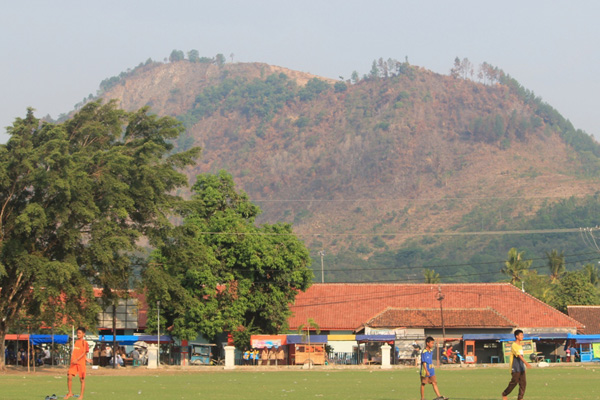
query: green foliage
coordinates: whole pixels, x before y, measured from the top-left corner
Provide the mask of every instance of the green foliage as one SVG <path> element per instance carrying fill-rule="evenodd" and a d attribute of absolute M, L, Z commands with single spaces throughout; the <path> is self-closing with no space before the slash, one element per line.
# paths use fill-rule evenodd
<path fill-rule="evenodd" d="M 559 252 L 554 249 L 550 252 L 545 252 L 548 259 L 548 266 L 550 274 L 550 278 L 552 282 L 556 282 L 558 280 L 562 277 L 566 271 L 565 266 L 564 252 Z"/>
<path fill-rule="evenodd" d="M 172 62 L 176 62 L 181 61 L 185 59 L 185 56 L 183 51 L 174 49 L 171 53 L 169 57 L 169 61 Z"/>
<path fill-rule="evenodd" d="M 301 88 L 298 92 L 298 96 L 301 101 L 310 101 L 314 99 L 323 92 L 327 91 L 331 86 L 326 82 L 317 78 L 313 78 L 307 82 L 305 86 Z"/>
<path fill-rule="evenodd" d="M 550 303 L 554 307 L 563 312 L 567 313 L 567 306 L 572 305 L 596 305 L 600 303 L 600 298 L 598 290 L 595 286 L 590 283 L 589 278 L 584 271 L 575 271 L 573 272 L 567 272 L 554 289 Z"/>
<path fill-rule="evenodd" d="M 431 269 L 424 269 L 423 272 L 425 283 L 433 284 L 438 283 L 442 282 L 441 281 L 439 273 L 436 273 L 435 270 Z"/>
<path fill-rule="evenodd" d="M 515 285 L 521 282 L 524 273 L 528 270 L 532 263 L 532 260 L 523 260 L 524 252 L 520 252 L 515 248 L 511 248 L 508 253 L 508 257 L 504 264 L 504 266 L 501 271 L 501 272 L 509 277 L 510 283 Z"/>
<path fill-rule="evenodd" d="M 199 333 L 210 339 L 222 331 L 232 332 L 234 336 L 239 332 L 245 332 L 253 327 L 264 333 L 284 332 L 289 314 L 289 307 L 298 292 L 308 289 L 313 276 L 309 268 L 310 260 L 308 249 L 294 236 L 290 224 L 263 225 L 257 228 L 254 223 L 260 209 L 249 201 L 245 193 L 236 191 L 232 177 L 222 171 L 217 175 L 200 175 L 193 188 L 194 194 L 192 200 L 181 205 L 180 212 L 184 220 L 182 225 L 173 229 L 144 272 L 144 278 L 150 303 L 160 300 L 165 304 L 165 317 L 173 327 L 173 334 L 184 339 L 194 338 Z"/>
<path fill-rule="evenodd" d="M 0 338 L 23 313 L 35 317 L 44 316 L 48 323 L 93 325 L 98 309 L 92 293 L 92 284 L 100 287 L 107 302 L 114 302 L 118 297 L 126 295 L 132 272 L 132 256 L 141 237 L 146 237 L 150 244 L 160 243 L 162 230 L 169 225 L 168 215 L 178 198 L 169 194 L 187 183 L 186 177 L 176 170 L 191 164 L 198 153 L 197 148 L 183 154 L 168 155 L 173 149 L 169 142 L 181 133 L 182 127 L 175 119 L 150 115 L 147 108 L 130 113 L 117 109 L 114 101 L 104 105 L 99 102 L 90 102 L 69 120 L 61 124 L 40 123 L 29 109 L 25 119 L 18 118 L 8 130 L 10 137 L 6 145 L 0 145 L 0 215 L 2 229 L 0 235 L 0 288 L 12 288 L 0 291 Z"/>
<path fill-rule="evenodd" d="M 503 138 L 506 132 L 504 120 L 501 115 L 496 114 L 495 116 L 489 115 L 483 117 L 479 116 L 472 120 L 466 133 L 472 140 L 494 143 Z"/>
<path fill-rule="evenodd" d="M 296 83 L 288 79 L 285 74 L 273 74 L 262 80 L 257 78 L 250 82 L 240 78 L 226 78 L 221 84 L 207 88 L 197 96 L 191 110 L 180 118 L 187 126 L 191 126 L 202 118 L 212 115 L 215 111 L 220 109 L 224 113 L 238 112 L 249 119 L 257 117 L 263 121 L 268 121 L 290 101 L 295 98 L 297 91 Z"/>
<path fill-rule="evenodd" d="M 337 93 L 341 93 L 346 92 L 348 87 L 347 86 L 345 82 L 339 81 L 334 84 L 334 92 Z"/>
<path fill-rule="evenodd" d="M 198 50 L 193 49 L 188 52 L 188 60 L 191 62 L 199 62 L 200 60 L 200 58 Z"/>
<path fill-rule="evenodd" d="M 220 67 L 221 67 L 225 64 L 226 60 L 225 56 L 222 54 L 220 53 L 215 56 L 215 64 Z"/>

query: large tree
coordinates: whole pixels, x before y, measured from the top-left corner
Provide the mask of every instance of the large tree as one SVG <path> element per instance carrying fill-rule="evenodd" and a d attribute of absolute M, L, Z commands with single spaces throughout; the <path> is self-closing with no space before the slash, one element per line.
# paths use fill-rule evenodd
<path fill-rule="evenodd" d="M 4 337 L 17 320 L 25 315 L 29 318 L 45 318 L 46 325 L 93 324 L 98 310 L 92 291 L 92 284 L 101 287 L 107 300 L 115 301 L 117 290 L 125 290 L 131 274 L 132 253 L 142 236 L 152 245 L 161 244 L 163 229 L 169 225 L 168 214 L 179 198 L 170 194 L 176 189 L 187 184 L 186 177 L 176 170 L 192 163 L 198 152 L 196 148 L 185 153 L 168 155 L 173 150 L 169 140 L 177 137 L 184 130 L 177 120 L 149 115 L 146 108 L 130 113 L 117 109 L 114 102 L 103 105 L 98 101 L 87 104 L 71 119 L 59 124 L 41 123 L 29 109 L 25 118 L 19 118 L 6 130 L 10 136 L 6 145 L 0 145 L 0 316 L 0 366 L 4 366 Z"/>
<path fill-rule="evenodd" d="M 553 296 L 549 304 L 566 314 L 567 306 L 572 305 L 598 305 L 600 302 L 600 296 L 596 287 L 590 283 L 589 278 L 584 270 L 567 272 L 559 282 L 553 289 Z"/>
<path fill-rule="evenodd" d="M 314 275 L 309 268 L 310 256 L 304 244 L 295 237 L 289 224 L 282 224 L 255 226 L 255 219 L 261 210 L 250 202 L 246 194 L 236 190 L 231 176 L 222 171 L 217 175 L 201 175 L 193 187 L 194 196 L 181 210 L 183 221 L 181 226 L 174 228 L 171 238 L 156 253 L 154 262 L 149 263 L 144 274 L 149 304 L 161 301 L 161 311 L 175 335 L 184 339 L 194 339 L 198 333 L 210 338 L 223 331 L 231 332 L 236 339 L 236 333 L 251 330 L 269 333 L 285 331 L 290 314 L 289 304 L 293 302 L 298 292 L 308 289 Z M 236 345 L 245 346 L 236 340 Z"/>

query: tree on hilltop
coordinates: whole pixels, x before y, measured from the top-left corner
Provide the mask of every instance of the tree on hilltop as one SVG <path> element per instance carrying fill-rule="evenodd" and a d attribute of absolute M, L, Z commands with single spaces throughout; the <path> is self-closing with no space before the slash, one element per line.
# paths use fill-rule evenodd
<path fill-rule="evenodd" d="M 169 57 L 169 61 L 171 62 L 175 62 L 184 60 L 185 58 L 184 52 L 183 51 L 174 49 L 171 53 Z"/>

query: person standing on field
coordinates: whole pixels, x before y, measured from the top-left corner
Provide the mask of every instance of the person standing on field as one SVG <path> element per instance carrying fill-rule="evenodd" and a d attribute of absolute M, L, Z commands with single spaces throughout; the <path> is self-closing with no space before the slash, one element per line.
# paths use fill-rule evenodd
<path fill-rule="evenodd" d="M 426 384 L 431 384 L 437 396 L 435 400 L 447 400 L 449 399 L 441 395 L 437 385 L 437 381 L 433 364 L 433 355 L 435 340 L 432 336 L 426 337 L 425 345 L 425 349 L 422 351 L 421 356 L 420 378 L 421 382 L 420 388 L 421 400 L 425 399 L 424 393 Z"/>
<path fill-rule="evenodd" d="M 525 359 L 523 355 L 523 350 L 522 343 L 524 335 L 522 330 L 518 329 L 514 331 L 515 340 L 511 346 L 510 362 L 511 374 L 511 379 L 506 389 L 502 393 L 502 399 L 507 400 L 507 397 L 518 384 L 519 386 L 518 400 L 523 400 L 526 387 L 526 368 L 530 368 L 531 366 Z"/>
<path fill-rule="evenodd" d="M 86 331 L 84 327 L 79 327 L 76 334 L 77 338 L 74 343 L 73 350 L 71 356 L 70 366 L 67 374 L 68 380 L 68 394 L 63 398 L 67 399 L 73 397 L 72 388 L 72 382 L 73 376 L 78 375 L 80 379 L 81 389 L 79 399 L 83 399 L 84 395 L 86 370 L 86 362 L 90 362 L 86 357 L 90 347 L 84 337 Z"/>

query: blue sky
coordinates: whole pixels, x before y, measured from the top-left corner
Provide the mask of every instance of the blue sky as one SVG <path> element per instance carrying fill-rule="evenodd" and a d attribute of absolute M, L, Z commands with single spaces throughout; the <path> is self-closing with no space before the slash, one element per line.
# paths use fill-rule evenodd
<path fill-rule="evenodd" d="M 424 0 L 420 1 L 350 0 L 179 1 L 132 0 L 74 1 L 23 0 L 19 1 L 3 1 L 0 17 L 0 142 L 6 142 L 5 128 L 17 117 L 23 117 L 28 106 L 35 108 L 38 118 L 49 114 L 53 117 L 68 111 L 90 93 L 95 94 L 102 80 L 134 67 L 147 59 L 162 60 L 174 49 L 188 51 L 196 48 L 202 56 L 213 56 L 219 52 L 240 62 L 264 62 L 331 78 L 348 77 L 356 69 L 361 75 L 369 71 L 373 59 L 391 57 L 444 74 L 449 72 L 455 57 L 466 58 L 477 65 L 485 61 L 502 69 L 555 108 L 578 127 L 600 139 L 600 120 L 597 116 L 600 105 L 600 51 L 600 1 L 504 1 Z"/>

